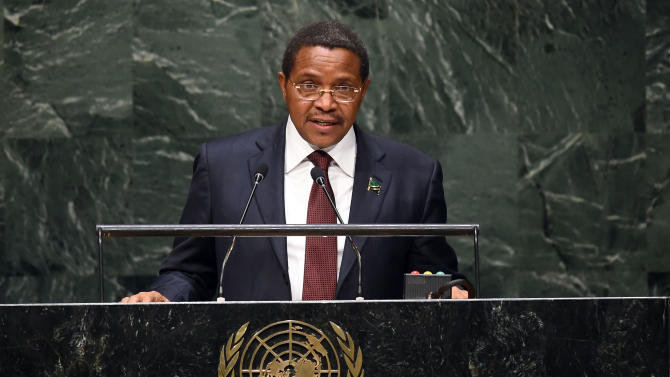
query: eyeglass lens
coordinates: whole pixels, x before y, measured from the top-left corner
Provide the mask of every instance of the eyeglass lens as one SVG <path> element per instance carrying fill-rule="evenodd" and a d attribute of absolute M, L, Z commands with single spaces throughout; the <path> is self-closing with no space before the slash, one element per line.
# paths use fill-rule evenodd
<path fill-rule="evenodd" d="M 296 87 L 298 93 L 303 99 L 310 100 L 317 100 L 321 95 L 323 93 L 329 92 L 336 101 L 353 101 L 357 93 L 357 88 L 342 86 L 335 87 L 330 90 L 322 90 L 319 86 L 313 85 L 307 86 L 298 84 Z"/>

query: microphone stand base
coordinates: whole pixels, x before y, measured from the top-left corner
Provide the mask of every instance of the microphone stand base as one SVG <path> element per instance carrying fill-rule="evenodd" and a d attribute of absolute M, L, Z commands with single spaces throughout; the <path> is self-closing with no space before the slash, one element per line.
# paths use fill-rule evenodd
<path fill-rule="evenodd" d="M 226 301 L 224 297 L 217 297 L 216 302 L 224 302 Z"/>
<path fill-rule="evenodd" d="M 362 296 L 358 296 L 354 299 L 357 301 L 364 301 L 364 298 Z"/>

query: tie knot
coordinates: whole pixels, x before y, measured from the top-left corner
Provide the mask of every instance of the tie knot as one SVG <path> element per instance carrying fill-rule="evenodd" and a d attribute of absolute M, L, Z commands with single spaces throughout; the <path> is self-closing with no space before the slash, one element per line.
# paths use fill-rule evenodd
<path fill-rule="evenodd" d="M 332 158 L 328 153 L 318 150 L 311 153 L 307 158 L 316 166 L 317 166 L 323 170 L 326 175 Z"/>

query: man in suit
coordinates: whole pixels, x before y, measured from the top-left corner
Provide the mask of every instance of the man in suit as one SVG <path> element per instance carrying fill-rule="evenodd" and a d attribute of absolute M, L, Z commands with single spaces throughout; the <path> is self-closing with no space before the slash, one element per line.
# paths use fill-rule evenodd
<path fill-rule="evenodd" d="M 442 185 L 442 172 L 438 161 L 409 146 L 376 136 L 353 124 L 370 82 L 368 56 L 361 39 L 346 26 L 335 22 L 320 22 L 303 27 L 288 43 L 278 81 L 289 112 L 288 121 L 278 126 L 259 129 L 204 144 L 196 158 L 189 195 L 180 222 L 184 224 L 234 224 L 238 222 L 252 185 L 251 178 L 259 165 L 268 164 L 267 176 L 259 186 L 245 219 L 246 224 L 312 223 L 335 222 L 331 208 L 325 208 L 322 189 L 315 187 L 309 174 L 314 165 L 322 164 L 328 187 L 345 223 L 446 223 L 446 208 Z M 353 299 L 356 295 L 358 268 L 353 250 L 343 237 L 238 238 L 224 273 L 224 295 L 227 300 Z M 361 250 L 363 296 L 367 299 L 401 299 L 403 274 L 415 270 L 442 271 L 458 275 L 456 254 L 443 237 L 353 237 Z M 211 300 L 215 294 L 222 262 L 231 238 L 177 238 L 172 252 L 163 263 L 159 276 L 148 291 L 124 298 L 123 302 Z M 452 297 L 468 297 L 464 291 L 452 289 Z"/>

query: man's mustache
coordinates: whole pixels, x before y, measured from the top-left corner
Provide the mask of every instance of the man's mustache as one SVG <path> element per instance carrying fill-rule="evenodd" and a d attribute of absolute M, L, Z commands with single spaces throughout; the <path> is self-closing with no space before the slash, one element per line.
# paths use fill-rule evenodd
<path fill-rule="evenodd" d="M 338 115 L 329 113 L 316 113 L 314 114 L 309 114 L 306 118 L 310 121 L 316 121 L 332 123 L 342 123 L 343 121 L 342 117 Z"/>

